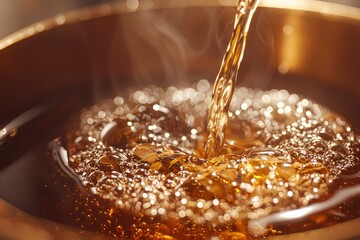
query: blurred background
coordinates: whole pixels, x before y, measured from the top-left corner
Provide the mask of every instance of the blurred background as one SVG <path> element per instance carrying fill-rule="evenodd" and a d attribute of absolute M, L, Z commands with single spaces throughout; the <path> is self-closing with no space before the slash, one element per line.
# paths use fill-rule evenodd
<path fill-rule="evenodd" d="M 100 3 L 106 2 L 112 0 L 0 0 L 0 39 L 32 23 L 68 10 Z M 330 2 L 333 2 L 360 7 L 360 0 L 326 0 Z M 120 1 L 127 1 L 125 0 L 117 0 Z M 303 0 L 308 1 L 310 0 Z"/>

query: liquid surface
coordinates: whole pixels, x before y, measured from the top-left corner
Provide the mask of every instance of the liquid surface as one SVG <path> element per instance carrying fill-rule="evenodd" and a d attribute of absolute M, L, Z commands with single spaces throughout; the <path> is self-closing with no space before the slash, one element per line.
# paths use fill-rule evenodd
<path fill-rule="evenodd" d="M 218 236 L 226 238 L 240 236 L 247 238 L 305 230 L 358 217 L 358 198 L 352 196 L 359 194 L 359 136 L 343 118 L 324 107 L 283 90 L 276 90 L 265 92 L 242 88 L 236 89 L 230 109 L 226 143 L 221 154 L 211 158 L 202 159 L 203 148 L 206 137 L 206 121 L 211 85 L 205 80 L 201 80 L 192 88 L 179 89 L 175 87 L 164 89 L 151 87 L 133 92 L 127 97 L 118 97 L 84 110 L 69 126 L 65 136 L 51 144 L 54 158 L 58 160 L 64 171 L 78 182 L 75 193 L 66 196 L 63 202 L 75 202 L 76 206 L 72 213 L 76 224 L 121 237 L 150 237 L 162 236 L 168 238 L 207 238 Z M 340 188 L 354 187 L 347 196 L 329 207 L 310 210 L 308 215 L 295 217 L 294 221 L 298 223 L 305 221 L 307 227 L 285 224 L 278 219 L 261 224 L 260 220 L 277 213 L 306 207 L 315 202 L 326 202 Z M 348 199 L 352 199 L 352 204 L 334 208 Z"/>
<path fill-rule="evenodd" d="M 121 238 L 186 239 L 244 239 L 282 233 L 289 233 L 331 224 L 333 216 L 342 216 L 343 220 L 358 217 L 358 199 L 350 204 L 351 211 L 357 211 L 354 215 L 333 208 L 360 193 L 359 180 L 359 137 L 341 117 L 316 104 L 283 91 L 262 92 L 239 88 L 235 94 L 231 111 L 230 106 L 234 94 L 238 71 L 244 54 L 247 32 L 258 1 L 239 0 L 233 34 L 216 80 L 211 101 L 208 81 L 200 81 L 196 88 L 178 89 L 171 87 L 165 90 L 153 88 L 137 91 L 126 98 L 117 97 L 111 102 L 96 106 L 81 114 L 78 129 L 70 127 L 65 137 L 53 143 L 53 156 L 67 174 L 73 177 L 88 197 L 72 195 L 65 202 L 74 198 L 78 204 L 73 211 L 76 223 L 83 227 L 86 222 L 89 228 Z M 335 181 L 338 188 L 346 188 L 335 193 L 331 189 Z M 207 132 L 204 126 L 208 110 Z M 321 204 L 308 204 L 322 199 Z"/>

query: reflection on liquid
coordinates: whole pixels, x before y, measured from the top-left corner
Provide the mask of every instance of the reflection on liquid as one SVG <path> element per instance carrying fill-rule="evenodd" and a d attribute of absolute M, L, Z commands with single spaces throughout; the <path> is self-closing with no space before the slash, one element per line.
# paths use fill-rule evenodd
<path fill-rule="evenodd" d="M 41 114 L 49 108 L 50 104 L 44 104 L 35 107 L 23 113 L 10 122 L 4 127 L 0 130 L 0 145 L 5 141 L 7 137 L 13 137 L 17 134 L 18 129 Z"/>
<path fill-rule="evenodd" d="M 299 222 L 312 215 L 326 210 L 332 208 L 349 199 L 357 195 L 360 195 L 360 185 L 357 185 L 339 190 L 329 199 L 325 201 L 313 204 L 302 208 L 289 211 L 276 213 L 265 217 L 258 220 L 254 220 L 249 222 L 249 230 L 256 236 L 261 236 L 266 230 L 268 225 L 271 224 L 275 225 L 294 222 Z"/>

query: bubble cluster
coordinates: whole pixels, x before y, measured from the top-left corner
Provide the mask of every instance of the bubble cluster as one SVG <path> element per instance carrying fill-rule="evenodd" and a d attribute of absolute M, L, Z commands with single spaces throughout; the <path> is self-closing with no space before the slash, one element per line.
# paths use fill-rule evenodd
<path fill-rule="evenodd" d="M 206 134 L 206 116 L 211 94 L 211 86 L 207 81 L 202 80 L 191 88 L 177 88 L 173 86 L 163 89 L 155 87 L 149 87 L 132 92 L 127 96 L 119 96 L 82 111 L 79 117 L 71 123 L 61 142 L 67 150 L 70 169 L 77 174 L 84 188 L 99 200 L 98 206 L 104 201 L 111 211 L 128 216 L 134 224 L 129 230 L 120 231 L 126 236 L 126 232 L 134 236 L 140 229 L 142 237 L 147 228 L 147 237 L 153 237 L 161 232 L 167 236 L 180 236 L 190 239 L 194 233 L 207 238 L 224 235 L 236 237 L 236 234 L 246 234 L 246 221 L 263 217 L 276 212 L 299 208 L 319 199 L 328 198 L 331 194 L 329 186 L 343 175 L 350 175 L 359 170 L 360 142 L 359 134 L 342 118 L 328 109 L 309 100 L 283 90 L 260 91 L 243 88 L 236 89 L 229 113 L 229 123 L 226 135 L 226 144 L 217 156 L 207 159 L 203 157 Z M 97 231 L 110 232 L 117 236 L 116 229 L 105 227 Z M 160 231 L 160 227 L 168 230 Z M 125 227 L 118 223 L 119 228 Z"/>

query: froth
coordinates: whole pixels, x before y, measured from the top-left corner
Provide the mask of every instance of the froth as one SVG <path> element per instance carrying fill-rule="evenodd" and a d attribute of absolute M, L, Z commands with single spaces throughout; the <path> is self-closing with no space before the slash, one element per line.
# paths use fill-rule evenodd
<path fill-rule="evenodd" d="M 220 232 L 245 232 L 243 223 L 281 211 L 295 209 L 309 205 L 313 201 L 329 198 L 332 194 L 331 186 L 342 177 L 359 171 L 359 136 L 343 118 L 324 107 L 309 100 L 283 90 L 261 91 L 244 88 L 236 89 L 229 113 L 229 122 L 225 147 L 214 157 L 206 159 L 203 157 L 206 134 L 206 115 L 210 93 L 209 87 L 202 81 L 190 88 L 177 88 L 173 86 L 166 89 L 150 87 L 135 91 L 126 96 L 118 97 L 83 110 L 76 124 L 71 125 L 62 142 L 67 150 L 68 158 L 68 167 L 80 177 L 82 185 L 102 201 L 107 201 L 112 211 L 128 214 L 131 218 L 148 219 L 156 223 L 173 222 L 181 225 L 185 235 L 188 224 L 198 227 L 199 231 L 205 227 L 209 237 Z M 141 228 L 139 223 L 136 228 Z M 108 229 L 100 231 L 112 231 Z"/>

